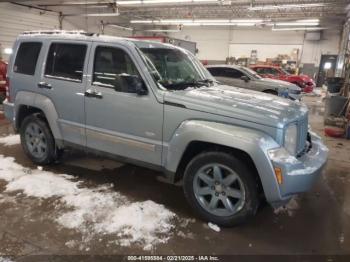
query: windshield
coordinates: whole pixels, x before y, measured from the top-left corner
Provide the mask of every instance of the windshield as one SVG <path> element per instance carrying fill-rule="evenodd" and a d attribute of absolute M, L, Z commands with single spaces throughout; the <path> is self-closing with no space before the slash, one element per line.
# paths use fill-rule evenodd
<path fill-rule="evenodd" d="M 210 74 L 192 54 L 176 48 L 140 48 L 145 57 L 146 63 L 152 75 L 157 82 L 167 89 L 172 90 L 182 90 L 191 87 L 196 87 L 209 86 L 213 84 L 214 80 Z"/>
<path fill-rule="evenodd" d="M 282 68 L 279 69 L 284 73 L 282 74 L 289 75 L 291 74 L 284 69 Z"/>
<path fill-rule="evenodd" d="M 256 72 L 249 68 L 243 67 L 240 69 L 245 72 L 251 77 L 255 79 L 261 79 L 263 78 L 256 73 Z"/>

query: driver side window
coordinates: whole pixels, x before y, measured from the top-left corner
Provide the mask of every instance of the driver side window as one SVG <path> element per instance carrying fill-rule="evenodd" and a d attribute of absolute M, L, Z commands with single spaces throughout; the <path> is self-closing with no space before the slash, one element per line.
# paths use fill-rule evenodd
<path fill-rule="evenodd" d="M 116 91 L 130 93 L 134 92 L 134 90 L 131 85 L 132 85 L 132 81 L 128 81 L 128 78 L 124 76 L 133 76 L 140 77 L 136 67 L 133 62 L 129 56 L 124 50 L 117 48 L 112 47 L 98 46 L 95 51 L 94 65 L 93 74 L 93 85 L 101 86 L 103 87 L 115 89 Z"/>
<path fill-rule="evenodd" d="M 277 70 L 273 68 L 270 69 L 270 74 L 275 75 L 275 76 L 279 74 L 278 70 Z"/>
<path fill-rule="evenodd" d="M 268 74 L 268 72 L 264 69 L 266 68 L 258 68 L 254 70 L 259 74 Z"/>
<path fill-rule="evenodd" d="M 225 77 L 237 79 L 240 79 L 244 74 L 241 72 L 235 69 L 229 68 L 225 68 L 223 75 Z"/>

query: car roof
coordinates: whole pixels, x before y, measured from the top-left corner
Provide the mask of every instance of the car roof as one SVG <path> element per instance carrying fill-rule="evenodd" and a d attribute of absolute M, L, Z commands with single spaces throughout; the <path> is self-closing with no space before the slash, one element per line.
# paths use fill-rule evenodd
<path fill-rule="evenodd" d="M 17 37 L 18 40 L 22 40 L 35 39 L 43 41 L 47 39 L 62 40 L 73 40 L 93 42 L 119 43 L 129 44 L 133 44 L 140 48 L 172 48 L 184 50 L 181 48 L 170 44 L 157 42 L 156 41 L 144 40 L 129 38 L 113 36 L 96 34 L 92 33 L 88 33 L 83 31 L 74 31 L 54 30 L 51 31 L 28 31 L 24 32 Z"/>
<path fill-rule="evenodd" d="M 279 66 L 269 65 L 252 65 L 249 67 L 254 68 L 272 68 L 279 69 L 280 67 Z"/>
<path fill-rule="evenodd" d="M 241 69 L 244 67 L 237 65 L 232 65 L 222 64 L 218 64 L 216 65 L 207 65 L 204 67 L 209 68 L 230 68 L 237 69 Z"/>

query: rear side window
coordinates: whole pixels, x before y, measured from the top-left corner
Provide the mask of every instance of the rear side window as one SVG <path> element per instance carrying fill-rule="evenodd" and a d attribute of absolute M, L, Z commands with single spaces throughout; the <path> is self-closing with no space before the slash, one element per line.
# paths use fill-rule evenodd
<path fill-rule="evenodd" d="M 13 71 L 17 73 L 29 75 L 34 75 L 38 58 L 41 48 L 42 44 L 38 42 L 23 42 L 25 43 L 21 43 L 18 49 Z"/>
<path fill-rule="evenodd" d="M 221 76 L 222 74 L 222 69 L 218 68 L 215 68 L 211 67 L 206 69 L 214 76 Z"/>
<path fill-rule="evenodd" d="M 266 74 L 265 69 L 263 68 L 255 68 L 254 70 L 259 74 Z"/>
<path fill-rule="evenodd" d="M 53 43 L 50 47 L 47 59 L 45 73 L 45 77 L 51 77 L 71 81 L 81 82 L 82 80 L 84 64 L 86 54 L 87 46 L 80 44 L 71 44 Z"/>

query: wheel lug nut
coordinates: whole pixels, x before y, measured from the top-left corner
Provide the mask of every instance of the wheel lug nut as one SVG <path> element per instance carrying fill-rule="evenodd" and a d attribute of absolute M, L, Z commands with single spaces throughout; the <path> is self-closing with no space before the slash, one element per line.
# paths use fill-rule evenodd
<path fill-rule="evenodd" d="M 222 195 L 225 195 L 225 192 L 222 192 Z"/>
<path fill-rule="evenodd" d="M 216 196 L 219 196 L 219 193 L 215 193 Z"/>

